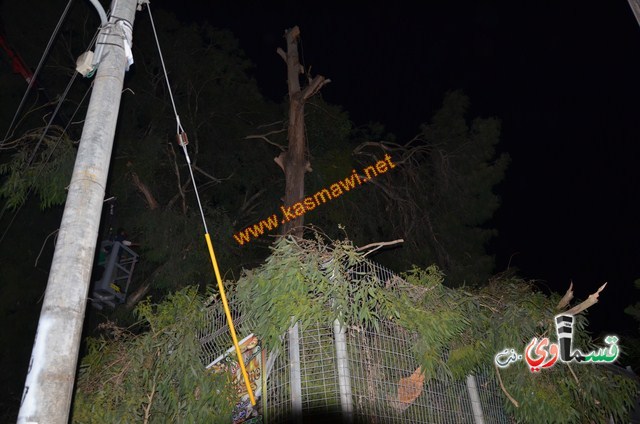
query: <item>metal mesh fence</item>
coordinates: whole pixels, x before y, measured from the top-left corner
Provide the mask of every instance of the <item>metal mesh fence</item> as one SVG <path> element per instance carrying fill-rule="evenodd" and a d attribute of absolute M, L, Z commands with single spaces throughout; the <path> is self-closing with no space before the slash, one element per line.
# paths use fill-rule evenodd
<path fill-rule="evenodd" d="M 503 405 L 503 399 L 500 394 L 500 389 L 496 380 L 488 370 L 483 370 L 485 371 L 476 376 L 480 398 L 482 406 L 482 410 L 484 417 L 486 423 L 509 423 L 514 422 L 505 413 Z"/>
<path fill-rule="evenodd" d="M 357 416 L 366 418 L 370 422 L 377 418 L 377 422 L 402 423 L 458 423 L 473 422 L 465 386 L 457 382 L 446 382 L 432 381 L 426 384 L 420 373 L 419 367 L 411 353 L 414 336 L 396 325 L 385 321 L 377 331 L 349 331 L 350 369 L 352 377 L 352 388 Z"/>
<path fill-rule="evenodd" d="M 203 322 L 202 330 L 198 331 L 198 338 L 202 348 L 200 358 L 205 367 L 210 364 L 217 358 L 234 345 L 233 344 L 225 314 L 222 307 L 222 303 L 216 303 L 212 307 L 207 308 L 202 318 Z M 249 335 L 253 327 L 253 323 L 242 315 L 236 302 L 232 299 L 229 303 L 233 321 L 239 341 Z"/>
<path fill-rule="evenodd" d="M 337 373 L 335 348 L 332 329 L 318 323 L 309 327 L 299 335 L 300 352 L 301 388 L 301 404 L 303 412 L 311 415 L 339 411 L 340 403 Z"/>
<path fill-rule="evenodd" d="M 317 323 L 308 327 L 303 331 L 291 330 L 284 337 L 280 352 L 268 352 L 269 360 L 263 366 L 263 374 L 266 379 L 266 392 L 261 395 L 262 414 L 266 423 L 296 422 L 295 416 L 301 416 L 304 422 L 426 423 L 512 423 L 504 411 L 500 390 L 490 371 L 481 372 L 465 381 L 432 379 L 426 382 L 412 353 L 416 335 L 389 321 L 382 321 L 378 329 L 342 328 L 336 323 Z M 216 305 L 206 313 L 206 328 L 200 335 L 203 364 L 208 364 L 233 346 L 221 305 Z M 352 270 L 355 279 L 359 275 L 374 275 L 390 289 L 411 287 L 391 271 L 372 262 L 367 262 Z M 232 302 L 233 318 L 239 338 L 250 335 L 253 323 L 244 320 Z"/>

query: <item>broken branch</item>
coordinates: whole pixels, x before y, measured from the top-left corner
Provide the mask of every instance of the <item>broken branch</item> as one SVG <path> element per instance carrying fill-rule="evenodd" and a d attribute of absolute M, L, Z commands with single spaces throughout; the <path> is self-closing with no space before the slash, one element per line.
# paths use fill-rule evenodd
<path fill-rule="evenodd" d="M 363 256 L 365 256 L 379 249 L 384 246 L 387 246 L 396 244 L 404 242 L 404 240 L 402 239 L 398 239 L 396 240 L 385 242 L 379 242 L 371 243 L 361 247 L 354 249 L 357 251 L 362 251 L 371 247 L 375 247 L 375 248 L 365 253 Z"/>
<path fill-rule="evenodd" d="M 515 407 L 519 407 L 519 403 L 510 395 L 504 386 L 501 378 L 500 373 L 498 366 L 494 364 L 495 370 L 496 368 L 496 373 L 500 387 L 503 392 L 512 403 Z"/>
<path fill-rule="evenodd" d="M 287 153 L 283 151 L 280 155 L 274 158 L 274 162 L 286 173 L 285 166 L 285 162 Z"/>
<path fill-rule="evenodd" d="M 331 80 L 324 77 L 324 76 L 319 75 L 314 78 L 309 80 L 309 85 L 306 86 L 302 92 L 302 96 L 303 100 L 306 100 L 313 96 L 325 85 L 331 82 Z"/>
<path fill-rule="evenodd" d="M 556 308 L 558 309 L 562 309 L 566 307 L 573 298 L 574 297 L 573 290 L 573 283 L 571 280 L 570 285 L 570 286 L 567 291 L 558 304 Z"/>
<path fill-rule="evenodd" d="M 228 177 L 224 179 L 220 179 L 213 176 L 205 171 L 201 168 L 195 165 L 192 165 L 192 168 L 200 173 L 205 176 L 212 180 L 213 182 L 218 183 L 219 183 L 226 179 L 228 179 L 231 177 Z"/>
<path fill-rule="evenodd" d="M 606 287 L 607 283 L 605 282 L 596 292 L 592 294 L 584 301 L 578 305 L 577 305 L 565 313 L 571 315 L 575 315 L 585 310 L 591 306 L 598 302 L 599 293 Z"/>
<path fill-rule="evenodd" d="M 159 205 L 155 198 L 152 194 L 150 190 L 140 179 L 135 172 L 131 172 L 132 177 L 134 184 L 143 195 L 145 198 L 147 203 L 150 210 L 158 209 Z"/>

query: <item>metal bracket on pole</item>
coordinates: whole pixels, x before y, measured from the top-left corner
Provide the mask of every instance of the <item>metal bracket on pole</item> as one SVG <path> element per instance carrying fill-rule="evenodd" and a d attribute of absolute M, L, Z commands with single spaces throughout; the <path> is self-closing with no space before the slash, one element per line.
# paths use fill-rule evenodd
<path fill-rule="evenodd" d="M 112 13 L 109 18 L 109 22 L 103 22 L 96 44 L 95 52 L 92 64 L 93 70 L 87 75 L 92 76 L 99 65 L 103 58 L 105 45 L 112 43 L 121 46 L 124 50 L 127 63 L 124 70 L 128 71 L 133 62 L 132 47 L 133 42 L 132 37 L 132 32 L 133 26 L 131 21 L 119 16 Z M 107 42 L 110 37 L 117 37 L 121 39 L 121 45 L 113 41 Z M 114 28 L 118 30 L 118 33 L 111 32 Z"/>
<path fill-rule="evenodd" d="M 138 2 L 137 11 L 141 11 L 144 4 L 150 4 L 149 0 L 138 0 Z"/>

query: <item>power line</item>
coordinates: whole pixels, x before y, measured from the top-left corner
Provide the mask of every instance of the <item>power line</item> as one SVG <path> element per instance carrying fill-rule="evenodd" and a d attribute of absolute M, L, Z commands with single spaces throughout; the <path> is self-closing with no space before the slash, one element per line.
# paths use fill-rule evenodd
<path fill-rule="evenodd" d="M 47 124 L 34 150 L 25 167 L 26 168 L 30 166 L 36 154 L 39 147 L 58 112 L 77 76 L 79 72 L 75 71 L 72 77 L 60 98 L 58 102 L 51 118 Z M 73 121 L 73 120 L 87 96 L 93 86 L 92 82 L 81 99 L 58 139 L 39 169 L 34 179 L 38 178 L 49 161 Z M 26 195 L 24 200 L 17 209 L 2 235 L 0 238 L 0 246 L 6 236 L 16 218 L 32 192 L 34 188 L 30 187 Z M 89 44 L 87 51 L 93 46 L 101 29 L 98 29 Z M 0 220 L 8 208 L 6 202 L 0 213 Z M 7 141 L 6 137 L 0 144 L 0 148 Z M 25 100 L 28 93 L 29 87 L 22 100 Z M 18 111 L 17 110 L 14 121 L 16 118 Z M 35 80 L 35 75 L 31 81 Z M 65 11 L 61 20 L 64 18 Z M 10 127 L 14 125 L 13 121 Z M 48 45 L 46 51 L 50 46 Z"/>
<path fill-rule="evenodd" d="M 75 72 L 67 85 L 56 106 L 56 107 L 42 133 L 31 155 L 26 164 L 26 167 L 30 166 L 36 155 L 38 150 L 57 114 L 66 97 L 78 74 L 78 72 Z"/>
<path fill-rule="evenodd" d="M 45 159 L 43 163 L 41 163 L 34 179 L 35 181 L 39 177 L 48 163 L 56 149 L 72 123 L 74 118 L 81 107 L 93 86 L 93 81 L 85 92 L 85 93 L 74 111 L 67 124 L 61 133 L 53 147 Z M 9 222 L 0 238 L 0 246 L 23 207 L 34 188 L 30 187 L 26 195 L 24 200 L 20 205 Z M 0 220 L 7 208 L 6 202 L 0 214 Z M 68 87 L 69 87 L 78 73 L 75 73 Z M 27 166 L 31 165 L 31 160 L 35 155 L 35 150 L 34 152 Z M 43 139 L 44 135 L 40 138 L 38 146 Z M 62 98 L 66 97 L 67 89 Z M 54 117 L 53 115 L 49 123 L 51 123 Z M 47 129 L 44 130 L 43 134 L 46 133 Z"/>
<path fill-rule="evenodd" d="M 67 15 L 73 0 L 69 0 L 54 30 L 42 55 L 38 65 L 31 79 L 18 107 L 6 132 L 4 139 L 0 141 L 0 148 L 4 145 L 10 136 L 13 130 L 13 127 L 16 121 L 37 78 L 46 58 L 48 55 L 52 45 Z"/>

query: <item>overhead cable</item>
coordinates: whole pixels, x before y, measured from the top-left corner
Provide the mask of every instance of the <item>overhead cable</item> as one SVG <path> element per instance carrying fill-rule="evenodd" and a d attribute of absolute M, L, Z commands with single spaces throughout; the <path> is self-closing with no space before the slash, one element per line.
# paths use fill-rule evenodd
<path fill-rule="evenodd" d="M 36 69 L 32 77 L 17 109 L 8 128 L 4 138 L 0 142 L 0 148 L 5 144 L 12 133 L 14 129 L 13 127 L 23 107 L 30 92 L 49 53 L 52 45 L 67 15 L 73 0 L 69 0 L 49 40 Z"/>

